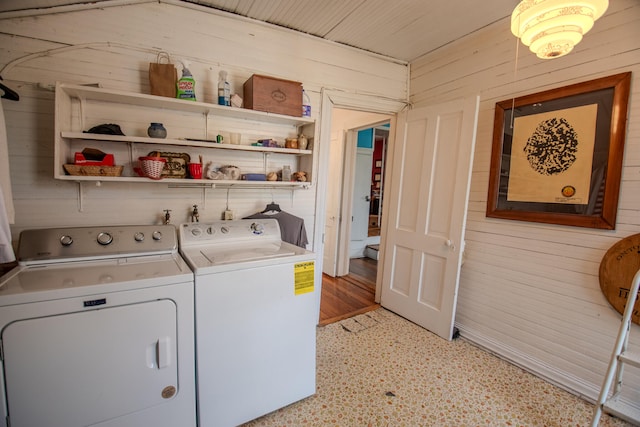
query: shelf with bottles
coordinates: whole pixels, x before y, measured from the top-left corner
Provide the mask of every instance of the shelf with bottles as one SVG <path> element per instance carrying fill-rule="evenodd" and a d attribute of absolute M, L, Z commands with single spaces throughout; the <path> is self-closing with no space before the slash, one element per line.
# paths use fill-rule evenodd
<path fill-rule="evenodd" d="M 279 164 L 290 164 L 293 170 L 305 170 L 310 181 L 302 184 L 295 182 L 254 181 L 247 183 L 236 181 L 228 183 L 211 181 L 217 187 L 223 184 L 239 186 L 255 185 L 282 186 L 310 186 L 314 164 L 314 149 L 283 148 L 284 141 L 304 133 L 312 143 L 316 123 L 311 119 L 303 117 L 294 117 L 218 105 L 85 86 L 58 84 L 56 89 L 55 152 L 54 177 L 60 180 L 134 182 L 149 179 L 137 176 L 134 171 L 137 158 L 151 151 L 182 151 L 195 155 L 204 155 L 210 159 L 244 164 L 247 172 L 267 171 L 268 158 L 274 157 Z M 68 175 L 63 166 L 72 162 L 76 152 L 80 152 L 85 148 L 91 148 L 115 155 L 116 163 L 125 167 L 121 176 L 88 176 Z M 125 135 L 117 135 L 85 132 L 95 126 L 106 123 L 118 124 Z M 162 122 L 168 131 L 165 139 L 146 136 L 149 123 Z M 256 144 L 261 138 L 280 142 L 278 146 L 265 146 Z M 184 178 L 165 178 L 156 182 L 184 182 Z M 226 141 L 234 138 L 234 143 L 218 143 L 217 135 L 224 136 Z M 270 165 L 269 169 L 273 172 L 274 166 Z"/>
<path fill-rule="evenodd" d="M 311 117 L 296 117 L 222 105 L 157 96 L 110 89 L 105 89 L 92 86 L 77 85 L 64 83 L 58 83 L 56 87 L 56 93 L 64 93 L 70 102 L 74 99 L 85 103 L 89 101 L 114 103 L 139 107 L 156 108 L 167 110 L 182 111 L 188 113 L 198 113 L 208 115 L 216 115 L 222 117 L 252 120 L 283 125 L 301 126 L 315 123 Z"/>

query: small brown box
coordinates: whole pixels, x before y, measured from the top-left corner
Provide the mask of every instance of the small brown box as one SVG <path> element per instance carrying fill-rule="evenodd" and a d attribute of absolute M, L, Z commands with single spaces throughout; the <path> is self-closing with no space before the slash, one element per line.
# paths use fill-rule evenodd
<path fill-rule="evenodd" d="M 244 83 L 244 107 L 249 109 L 293 116 L 302 116 L 302 83 L 259 75 L 255 74 Z"/>

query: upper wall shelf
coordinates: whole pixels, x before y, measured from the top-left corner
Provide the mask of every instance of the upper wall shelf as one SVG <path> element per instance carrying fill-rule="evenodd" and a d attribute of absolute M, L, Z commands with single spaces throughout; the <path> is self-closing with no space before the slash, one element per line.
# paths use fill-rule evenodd
<path fill-rule="evenodd" d="M 302 126 L 308 124 L 313 124 L 314 120 L 310 118 L 289 116 L 233 107 L 223 106 L 194 101 L 187 101 L 179 99 L 107 89 L 62 83 L 58 85 L 58 90 L 62 89 L 70 96 L 81 100 L 86 99 L 96 101 L 135 105 L 142 107 L 158 108 L 181 111 L 191 113 L 213 114 L 220 117 L 251 120 L 282 125 Z"/>

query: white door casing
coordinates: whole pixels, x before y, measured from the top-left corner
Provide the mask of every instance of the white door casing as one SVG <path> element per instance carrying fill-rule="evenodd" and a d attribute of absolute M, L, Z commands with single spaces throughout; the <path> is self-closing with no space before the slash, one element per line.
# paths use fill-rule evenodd
<path fill-rule="evenodd" d="M 341 220 L 337 232 L 337 266 L 336 273 L 339 277 L 344 276 L 349 274 L 349 249 L 351 241 L 351 236 L 353 209 L 352 201 L 354 197 L 355 183 L 355 164 L 357 148 L 357 130 L 351 129 L 345 132 L 343 143 L 343 159 L 341 203 L 340 216 Z"/>
<path fill-rule="evenodd" d="M 387 216 L 382 278 L 381 305 L 448 340 L 452 339 L 462 252 L 478 112 L 479 96 L 403 112 L 398 116 L 395 139 L 391 147 L 391 177 L 387 182 L 386 201 L 382 218 Z"/>
<path fill-rule="evenodd" d="M 351 109 L 362 111 L 394 115 L 406 107 L 406 102 L 399 100 L 394 100 L 380 97 L 347 92 L 340 90 L 321 88 L 320 125 L 316 127 L 316 137 L 318 142 L 314 144 L 314 149 L 318 149 L 318 180 L 316 184 L 316 198 L 314 236 L 313 251 L 318 254 L 315 279 L 318 284 L 322 284 L 322 268 L 323 258 L 320 254 L 324 252 L 325 235 L 325 217 L 327 201 L 327 187 L 330 157 L 329 148 L 332 122 L 331 117 L 333 107 Z M 380 288 L 380 281 L 378 281 L 376 291 L 376 301 L 379 300 Z M 391 118 L 392 128 L 395 121 L 395 116 Z M 318 308 L 320 304 L 320 297 L 318 297 Z"/>
<path fill-rule="evenodd" d="M 325 235 L 322 272 L 334 278 L 337 273 L 338 233 L 340 224 L 341 206 L 341 186 L 338 180 L 332 180 L 336 185 L 327 185 L 324 236 Z M 328 171 L 329 176 L 334 176 L 342 172 L 343 159 L 342 152 L 343 152 L 344 136 L 341 132 L 332 132 L 331 136 Z"/>

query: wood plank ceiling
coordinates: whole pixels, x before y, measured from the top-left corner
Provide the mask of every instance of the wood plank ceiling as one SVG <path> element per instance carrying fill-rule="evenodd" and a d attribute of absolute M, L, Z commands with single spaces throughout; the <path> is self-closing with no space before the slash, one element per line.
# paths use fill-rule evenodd
<path fill-rule="evenodd" d="M 463 0 L 334 0 L 168 0 L 169 3 L 187 2 L 213 8 L 295 30 L 332 41 L 376 53 L 405 62 L 410 62 L 425 54 L 503 18 L 509 17 L 518 0 L 493 0 L 487 3 Z M 0 4 L 0 12 L 46 8 L 74 4 L 84 4 L 88 7 L 94 7 L 104 0 L 93 1 L 79 0 L 3 0 Z M 117 4 L 143 2 L 148 0 L 121 1 Z"/>

